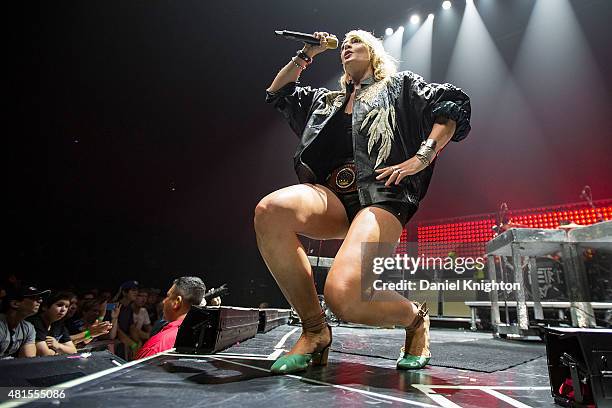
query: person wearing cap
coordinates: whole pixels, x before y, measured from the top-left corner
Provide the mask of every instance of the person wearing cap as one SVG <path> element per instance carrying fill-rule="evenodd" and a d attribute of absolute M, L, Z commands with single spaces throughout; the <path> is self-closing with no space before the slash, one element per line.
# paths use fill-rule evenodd
<path fill-rule="evenodd" d="M 35 357 L 36 353 L 35 338 L 36 334 L 34 326 L 25 320 L 28 317 L 36 314 L 43 300 L 50 292 L 49 290 L 40 290 L 32 286 L 23 286 L 8 291 L 5 302 L 3 304 L 4 314 L 0 314 L 0 358 L 9 357 Z"/>

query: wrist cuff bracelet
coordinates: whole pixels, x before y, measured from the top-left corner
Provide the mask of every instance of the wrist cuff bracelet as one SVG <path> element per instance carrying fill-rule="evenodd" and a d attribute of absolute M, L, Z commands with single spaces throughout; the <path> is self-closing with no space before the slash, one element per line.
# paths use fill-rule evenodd
<path fill-rule="evenodd" d="M 432 139 L 428 139 L 422 142 L 420 147 L 416 154 L 416 156 L 421 162 L 427 166 L 429 166 L 435 157 L 436 155 L 435 147 L 436 145 L 436 141 Z"/>

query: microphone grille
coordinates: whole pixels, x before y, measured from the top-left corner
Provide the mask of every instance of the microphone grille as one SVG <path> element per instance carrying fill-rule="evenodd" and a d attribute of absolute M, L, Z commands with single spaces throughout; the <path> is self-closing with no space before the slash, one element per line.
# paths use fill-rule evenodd
<path fill-rule="evenodd" d="M 329 49 L 334 49 L 338 48 L 338 42 L 337 38 L 333 37 L 328 37 L 327 42 L 326 48 Z"/>

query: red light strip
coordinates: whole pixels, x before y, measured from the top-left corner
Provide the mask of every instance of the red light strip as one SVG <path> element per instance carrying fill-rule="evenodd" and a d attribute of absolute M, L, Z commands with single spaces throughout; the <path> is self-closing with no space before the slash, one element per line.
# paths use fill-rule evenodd
<path fill-rule="evenodd" d="M 482 256 L 485 251 L 485 243 L 493 237 L 492 227 L 496 224 L 496 213 L 482 215 L 479 219 L 458 218 L 456 222 L 449 222 L 417 226 L 418 253 L 427 256 L 446 256 L 451 252 L 455 252 L 459 256 Z M 508 215 L 511 222 L 524 225 L 530 228 L 558 228 L 562 220 L 582 225 L 589 225 L 597 222 L 599 217 L 606 221 L 612 220 L 612 205 L 607 205 L 595 209 L 589 208 L 574 208 L 569 205 L 567 209 L 559 210 L 559 206 L 555 207 L 510 211 Z M 407 231 L 405 228 L 399 242 L 406 244 L 408 237 Z M 400 245 L 399 251 L 406 246 Z"/>

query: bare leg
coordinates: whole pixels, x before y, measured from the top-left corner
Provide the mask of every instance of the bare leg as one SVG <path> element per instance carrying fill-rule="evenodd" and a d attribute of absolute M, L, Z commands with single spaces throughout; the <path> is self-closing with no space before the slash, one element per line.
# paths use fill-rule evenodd
<path fill-rule="evenodd" d="M 403 351 L 397 363 L 397 369 L 420 369 L 426 365 L 431 355 L 429 351 L 429 320 L 426 315 L 415 320 L 418 309 L 413 303 L 394 291 L 376 291 L 374 298 L 364 293 L 374 280 L 371 268 L 374 256 L 391 256 L 401 232 L 400 222 L 390 213 L 380 208 L 370 207 L 360 211 L 353 222 L 328 276 L 325 288 L 325 296 L 327 304 L 343 320 L 372 325 L 401 325 L 406 327 L 406 338 Z M 362 248 L 362 243 L 371 243 Z M 379 245 L 375 243 L 386 243 L 389 245 Z M 362 264 L 365 268 L 362 274 Z"/>
<path fill-rule="evenodd" d="M 385 254 L 377 253 L 362 254 L 362 242 L 396 244 L 401 234 L 402 227 L 397 219 L 389 212 L 375 207 L 369 207 L 360 211 L 355 218 L 330 270 L 325 287 L 325 300 L 335 314 L 344 320 L 363 324 L 384 326 L 391 325 L 409 326 L 413 320 L 417 309 L 413 303 L 394 291 L 376 291 L 372 299 L 364 299 L 362 284 L 362 262 L 371 266 L 373 256 L 391 256 L 391 252 Z"/>
<path fill-rule="evenodd" d="M 312 270 L 305 251 L 296 234 L 321 239 L 339 239 L 344 237 L 349 227 L 348 220 L 343 205 L 331 191 L 321 185 L 301 184 L 276 191 L 263 198 L 255 210 L 255 228 L 258 247 L 265 262 L 286 298 L 304 321 L 318 315 L 321 311 L 312 277 Z M 326 329 L 316 333 L 304 332 L 289 354 L 304 354 L 320 349 L 329 343 L 329 333 Z"/>

